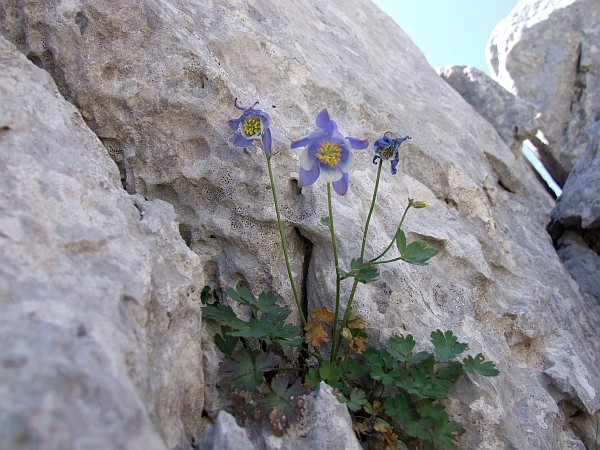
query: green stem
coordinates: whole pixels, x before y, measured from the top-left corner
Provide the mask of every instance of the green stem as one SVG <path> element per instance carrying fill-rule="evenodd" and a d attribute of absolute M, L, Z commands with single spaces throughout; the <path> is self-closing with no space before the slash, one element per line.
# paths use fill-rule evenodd
<path fill-rule="evenodd" d="M 405 210 L 401 220 L 398 226 L 395 234 L 390 243 L 382 253 L 378 256 L 369 262 L 373 263 L 381 258 L 390 250 L 393 245 L 394 244 L 396 235 L 398 232 L 402 227 L 404 221 L 409 209 L 413 206 L 412 201 L 409 201 L 409 203 Z"/>
<path fill-rule="evenodd" d="M 332 205 L 331 184 L 329 181 L 327 184 L 329 218 L 329 226 L 331 235 L 334 258 L 336 278 L 336 297 L 335 301 L 334 326 L 332 332 L 332 350 L 329 361 L 334 362 L 335 355 L 333 351 L 336 347 L 337 333 L 337 325 L 339 316 L 340 300 L 341 277 L 338 273 L 339 264 L 334 225 Z"/>
<path fill-rule="evenodd" d="M 376 201 L 378 190 L 382 167 L 383 159 L 380 158 L 376 180 L 370 209 L 367 218 L 364 232 L 362 242 L 361 254 L 361 258 L 364 258 L 366 244 L 368 231 L 372 215 Z"/>
<path fill-rule="evenodd" d="M 363 235 L 361 253 L 361 258 L 364 258 L 367 238 L 370 222 L 376 201 L 377 197 L 381 173 L 383 163 L 383 159 L 380 159 L 376 179 L 372 200 L 370 208 L 365 225 L 365 229 Z M 357 287 L 358 282 L 355 278 L 343 318 L 340 333 L 346 325 Z M 341 338 L 335 347 L 331 347 L 334 351 L 334 361 L 338 354 L 341 343 Z"/>
<path fill-rule="evenodd" d="M 279 231 L 283 249 L 288 275 L 291 285 L 294 297 L 300 317 L 304 326 L 306 326 L 306 319 L 303 312 L 296 287 L 293 278 L 288 255 L 287 247 L 280 215 L 280 211 L 278 202 L 276 192 L 270 160 L 271 160 L 271 156 L 265 153 L 270 180 L 270 184 L 274 202 Z"/>

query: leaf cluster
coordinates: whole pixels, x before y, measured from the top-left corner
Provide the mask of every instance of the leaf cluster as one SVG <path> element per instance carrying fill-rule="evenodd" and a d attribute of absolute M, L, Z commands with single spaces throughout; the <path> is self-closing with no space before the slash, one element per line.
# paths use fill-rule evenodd
<path fill-rule="evenodd" d="M 445 407 L 440 401 L 448 396 L 452 388 L 465 371 L 486 376 L 495 376 L 499 374 L 493 362 L 484 360 L 482 355 L 468 356 L 461 361 L 457 357 L 468 349 L 468 345 L 460 342 L 451 331 L 436 330 L 430 334 L 434 352 L 415 351 L 416 343 L 412 335 L 391 337 L 386 348 L 378 349 L 369 346 L 358 359 L 345 359 L 338 363 L 323 362 L 319 369 L 311 369 L 306 380 L 314 385 L 322 380 L 341 391 L 340 401 L 347 405 L 353 416 L 355 432 L 366 438 L 378 434 L 390 448 L 395 448 L 398 440 L 408 443 L 414 442 L 415 448 L 432 449 L 450 449 L 456 436 L 463 432 L 462 425 L 450 419 Z"/>
<path fill-rule="evenodd" d="M 281 436 L 291 424 L 299 420 L 304 412 L 304 395 L 310 392 L 308 385 L 301 384 L 300 376 L 295 376 L 290 385 L 289 376 L 280 372 L 282 363 L 285 358 L 283 350 L 300 345 L 305 339 L 299 336 L 299 328 L 284 321 L 292 314 L 290 310 L 277 305 L 278 297 L 271 292 L 262 292 L 256 300 L 246 287 L 238 286 L 235 290 L 230 288 L 228 292 L 232 300 L 251 308 L 252 314 L 250 320 L 246 321 L 239 318 L 231 306 L 219 302 L 207 303 L 214 296 L 210 294 L 210 288 L 205 287 L 202 292 L 203 306 L 202 313 L 204 318 L 213 320 L 221 324 L 221 334 L 216 334 L 214 338 L 217 346 L 225 355 L 219 366 L 219 374 L 233 392 L 232 401 L 233 408 L 257 419 L 267 419 L 271 424 L 276 435 Z M 249 396 L 238 395 L 240 391 L 250 393 Z"/>

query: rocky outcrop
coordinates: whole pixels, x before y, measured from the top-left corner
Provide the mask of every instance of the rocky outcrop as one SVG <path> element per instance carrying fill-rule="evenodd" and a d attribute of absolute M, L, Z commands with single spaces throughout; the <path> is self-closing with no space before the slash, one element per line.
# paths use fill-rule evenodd
<path fill-rule="evenodd" d="M 175 257 L 176 250 L 157 250 L 151 241 L 116 251 L 112 260 L 126 268 L 99 281 L 93 295 L 106 296 L 141 254 L 149 255 L 136 275 L 152 273 L 155 268 L 188 261 L 189 276 L 180 278 L 179 268 L 163 278 L 158 292 L 184 292 L 192 284 L 200 289 L 203 277 L 226 303 L 226 287 L 242 282 L 255 292 L 273 289 L 290 308 L 294 305 L 281 252 L 262 149 L 236 149 L 227 121 L 239 113 L 233 106 L 235 96 L 246 106 L 256 101 L 271 115 L 275 172 L 293 270 L 308 308 L 325 305 L 332 309 L 335 284 L 328 229 L 319 222 L 328 207 L 322 181 L 309 188 L 297 188 L 299 153 L 288 146 L 314 129 L 315 114 L 326 106 L 344 134 L 374 140 L 388 130 L 414 138 L 404 144 L 397 175 L 383 174 L 366 257 L 385 247 L 393 236 L 409 196 L 430 203 L 430 208 L 410 212 L 405 224 L 409 239 L 423 239 L 441 252 L 427 268 L 397 263 L 384 268 L 378 282 L 361 287 L 354 302 L 365 322 L 373 343 L 382 343 L 395 334 L 411 333 L 423 343 L 435 328 L 451 329 L 473 349 L 498 362 L 501 376 L 491 380 L 469 375 L 461 381 L 448 407 L 468 429 L 459 439 L 458 448 L 582 448 L 584 442 L 590 445 L 591 416 L 600 406 L 597 388 L 600 384 L 600 307 L 582 294 L 564 269 L 544 229 L 553 203 L 522 162 L 513 155 L 491 126 L 430 68 L 423 56 L 398 27 L 368 0 L 231 1 L 103 0 L 53 1 L 51 6 L 34 1 L 6 0 L 0 6 L 0 30 L 26 57 L 52 74 L 60 92 L 75 105 L 119 167 L 123 184 L 129 193 L 173 204 L 180 234 L 200 260 Z M 348 195 L 334 198 L 339 255 L 344 266 L 359 253 L 362 228 L 368 209 L 376 172 L 367 151 L 357 152 Z M 183 425 L 165 429 L 164 421 L 152 419 L 157 435 L 172 449 L 182 441 L 167 436 L 197 436 L 190 421 L 201 405 L 200 397 L 190 408 L 174 402 L 168 413 L 181 416 Z M 186 334 L 172 324 L 156 343 L 176 342 L 197 356 L 200 339 L 182 339 Z M 176 372 L 177 364 L 195 364 L 193 357 L 172 355 L 174 367 L 160 366 L 164 377 L 194 374 L 194 370 Z M 114 206 L 104 229 L 128 233 L 128 223 Z M 140 316 L 167 320 L 166 310 L 152 312 L 153 302 L 140 301 Z M 148 373 L 148 397 L 171 382 Z M 184 317 L 199 321 L 195 302 L 182 295 L 177 305 L 192 312 Z M 81 188 L 66 181 L 66 188 L 78 195 Z M 119 197 L 130 209 L 132 200 L 121 191 Z M 130 220 L 143 228 L 144 221 L 133 213 Z M 74 278 L 64 278 L 65 286 L 80 286 Z M 125 384 L 133 376 L 124 371 L 118 376 Z M 215 407 L 204 420 L 218 420 Z M 127 310 L 112 321 L 127 320 Z M 173 304 L 172 319 L 180 311 Z M 134 320 L 124 330 L 136 329 Z M 216 393 L 204 390 L 204 399 Z M 196 281 L 195 267 L 203 273 Z"/>
<path fill-rule="evenodd" d="M 520 98 L 516 97 L 505 89 L 483 72 L 473 67 L 467 66 L 447 66 L 437 70 L 438 74 L 451 86 L 484 118 L 494 127 L 502 139 L 511 149 L 517 158 L 521 155 L 523 142 L 525 140 L 534 138 L 538 130 L 537 119 L 537 108 L 532 104 Z"/>
<path fill-rule="evenodd" d="M 537 141 L 533 140 L 540 154 L 542 161 L 559 185 L 563 186 L 569 173 L 590 143 L 590 130 L 599 119 L 600 106 L 600 30 L 597 25 L 600 21 L 600 2 L 596 0 L 532 0 L 519 2 L 507 18 L 499 23 L 490 37 L 486 49 L 488 64 L 492 77 L 518 97 L 533 103 L 540 109 L 540 134 Z"/>
<path fill-rule="evenodd" d="M 75 107 L 63 100 L 49 74 L 33 65 L 7 41 L 0 36 L 0 301 L 0 447 L 10 449 L 59 448 L 65 449 L 136 448 L 153 449 L 188 448 L 191 440 L 201 438 L 200 420 L 203 404 L 200 338 L 201 320 L 197 287 L 204 281 L 197 256 L 187 248 L 179 236 L 173 207 L 162 200 L 147 201 L 139 196 L 129 196 L 121 187 L 118 170 L 97 137 L 87 127 Z"/>
<path fill-rule="evenodd" d="M 595 133 L 585 153 L 579 160 L 569 175 L 562 194 L 557 201 L 556 205 L 551 214 L 551 222 L 548 228 L 557 246 L 557 250 L 566 267 L 581 287 L 583 291 L 600 302 L 600 122 L 595 128 Z"/>

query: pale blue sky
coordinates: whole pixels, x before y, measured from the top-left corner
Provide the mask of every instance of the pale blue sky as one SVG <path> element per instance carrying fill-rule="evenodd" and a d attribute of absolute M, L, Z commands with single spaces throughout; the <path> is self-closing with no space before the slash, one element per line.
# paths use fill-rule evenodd
<path fill-rule="evenodd" d="M 518 1 L 514 0 L 372 0 L 393 19 L 422 51 L 430 64 L 435 69 L 447 65 L 471 65 L 489 74 L 485 57 L 485 46 L 488 38 L 497 24 L 508 15 Z"/>

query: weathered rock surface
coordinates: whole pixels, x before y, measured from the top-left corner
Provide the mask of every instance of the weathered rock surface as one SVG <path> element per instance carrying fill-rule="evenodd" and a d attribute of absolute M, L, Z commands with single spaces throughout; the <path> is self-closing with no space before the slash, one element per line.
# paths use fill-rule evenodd
<path fill-rule="evenodd" d="M 521 0 L 506 19 L 499 23 L 490 37 L 486 50 L 490 73 L 500 84 L 519 97 L 536 105 L 540 111 L 540 140 L 536 144 L 542 160 L 558 184 L 562 186 L 565 182 L 568 174 L 587 147 L 591 139 L 589 130 L 600 118 L 600 0 Z"/>
<path fill-rule="evenodd" d="M 205 450 L 256 450 L 251 441 L 249 440 L 245 430 L 237 424 L 235 418 L 230 414 L 224 411 L 220 411 L 216 418 L 214 426 L 207 427 L 199 447 Z"/>
<path fill-rule="evenodd" d="M 63 100 L 49 74 L 33 65 L 1 36 L 0 41 L 0 449 L 104 449 L 108 448 L 149 449 L 188 448 L 191 440 L 201 438 L 197 418 L 202 414 L 202 380 L 200 338 L 201 319 L 196 287 L 203 282 L 198 257 L 187 248 L 178 234 L 173 206 L 160 200 L 148 201 L 122 191 L 117 167 L 95 135 L 87 127 L 75 107 Z"/>
<path fill-rule="evenodd" d="M 414 137 L 403 145 L 398 175 L 383 174 L 367 249 L 368 258 L 389 244 L 409 196 L 428 202 L 432 207 L 410 212 L 405 225 L 410 240 L 420 238 L 441 251 L 427 268 L 396 264 L 383 268 L 379 282 L 361 287 L 354 303 L 364 317 L 373 342 L 382 343 L 395 333 L 411 333 L 423 343 L 434 328 L 451 329 L 476 352 L 497 361 L 502 372 L 497 379 L 465 378 L 453 394 L 452 411 L 468 428 L 455 448 L 472 449 L 513 448 L 556 449 L 590 445 L 591 416 L 600 406 L 597 389 L 600 384 L 600 307 L 580 291 L 562 265 L 544 228 L 553 204 L 520 159 L 516 159 L 491 126 L 431 69 L 419 51 L 393 22 L 367 0 L 229 1 L 125 0 L 117 3 L 100 0 L 54 1 L 51 6 L 33 1 L 4 0 L 0 6 L 0 32 L 14 43 L 22 53 L 52 74 L 62 92 L 77 108 L 119 166 L 126 190 L 148 198 L 166 200 L 175 207 L 181 235 L 198 255 L 205 279 L 224 300 L 226 287 L 245 282 L 254 292 L 271 288 L 292 308 L 293 301 L 280 248 L 264 157 L 255 146 L 245 150 L 235 148 L 226 121 L 240 113 L 232 106 L 235 96 L 247 105 L 259 100 L 272 119 L 274 167 L 293 269 L 308 307 L 327 305 L 331 310 L 335 284 L 329 232 L 319 221 L 328 208 L 323 183 L 300 190 L 295 182 L 300 152 L 289 150 L 289 143 L 313 130 L 315 114 L 325 106 L 345 134 L 373 140 L 389 130 Z M 358 152 L 347 196 L 333 198 L 340 256 L 344 268 L 360 251 L 361 228 L 368 211 L 375 175 L 369 152 Z M 569 419 L 574 416 L 584 418 L 576 427 Z"/>
<path fill-rule="evenodd" d="M 595 129 L 595 135 L 584 154 L 579 160 L 569 175 L 562 194 L 557 201 L 555 208 L 552 210 L 549 230 L 557 246 L 557 250 L 567 269 L 579 284 L 583 291 L 600 302 L 600 122 Z"/>
<path fill-rule="evenodd" d="M 361 450 L 362 448 L 355 436 L 350 415 L 346 406 L 340 403 L 331 387 L 322 382 L 313 393 L 305 397 L 306 403 L 306 415 L 298 424 L 293 426 L 287 434 L 282 437 L 276 437 L 264 425 L 255 423 L 248 425 L 249 435 L 256 448 L 268 450 L 295 450 L 299 449 L 322 450 Z"/>
<path fill-rule="evenodd" d="M 522 141 L 534 138 L 538 130 L 537 119 L 537 108 L 532 104 L 513 95 L 483 72 L 473 67 L 467 66 L 447 66 L 437 70 L 438 74 L 451 86 L 483 117 L 494 127 L 502 139 L 511 149 L 517 158 L 522 154 Z"/>

